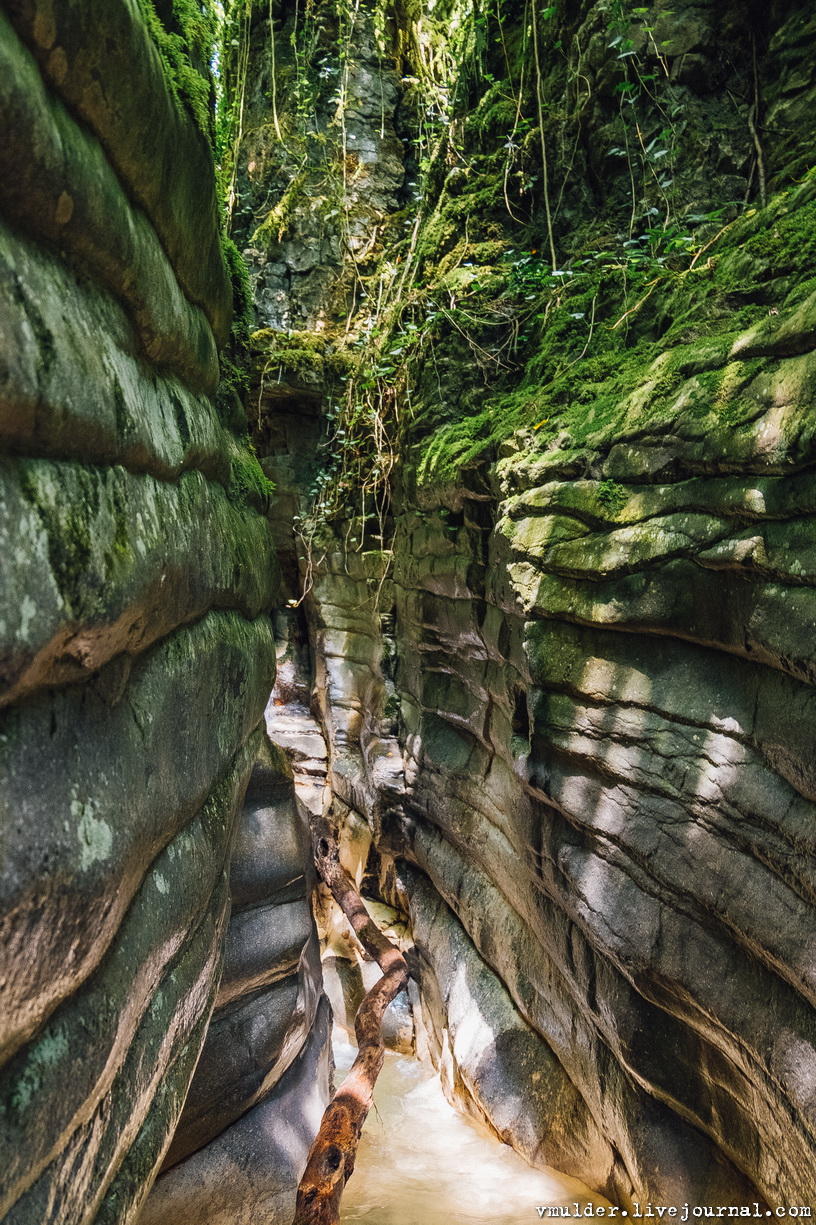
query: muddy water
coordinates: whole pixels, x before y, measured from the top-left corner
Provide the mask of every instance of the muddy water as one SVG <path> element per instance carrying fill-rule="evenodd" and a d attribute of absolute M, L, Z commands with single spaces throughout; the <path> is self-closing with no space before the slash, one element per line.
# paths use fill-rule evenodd
<path fill-rule="evenodd" d="M 608 1201 L 587 1191 L 579 1182 L 553 1171 L 535 1170 L 509 1148 L 459 1115 L 445 1100 L 438 1077 L 428 1066 L 414 1059 L 388 1053 L 376 1087 L 375 1104 L 364 1129 L 354 1173 L 344 1193 L 341 1221 L 376 1225 L 514 1225 L 539 1220 L 536 1207 L 575 1204 L 606 1205 Z M 352 1062 L 356 1051 L 341 1039 L 334 1044 L 338 1082 Z"/>

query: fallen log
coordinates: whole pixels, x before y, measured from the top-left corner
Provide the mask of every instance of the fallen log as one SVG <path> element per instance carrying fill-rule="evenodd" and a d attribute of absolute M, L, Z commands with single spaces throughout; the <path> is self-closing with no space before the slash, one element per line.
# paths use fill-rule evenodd
<path fill-rule="evenodd" d="M 359 1054 L 326 1110 L 298 1189 L 293 1225 L 334 1225 L 338 1222 L 342 1192 L 353 1171 L 359 1139 L 372 1103 L 374 1087 L 384 1060 L 381 1024 L 386 1007 L 408 983 L 408 967 L 402 954 L 381 932 L 369 914 L 352 880 L 340 864 L 338 841 L 334 830 L 325 818 L 319 817 L 312 820 L 312 837 L 315 862 L 322 878 L 345 914 L 364 949 L 377 961 L 384 974 L 363 1000 L 355 1017 L 355 1031 Z"/>

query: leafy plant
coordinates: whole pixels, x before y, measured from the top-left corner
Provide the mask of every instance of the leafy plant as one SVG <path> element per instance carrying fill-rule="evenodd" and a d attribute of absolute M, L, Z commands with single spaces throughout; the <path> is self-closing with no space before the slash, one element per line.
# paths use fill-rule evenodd
<path fill-rule="evenodd" d="M 624 487 L 613 480 L 608 479 L 599 483 L 596 494 L 598 501 L 604 509 L 613 516 L 619 514 L 628 500 L 628 495 Z"/>

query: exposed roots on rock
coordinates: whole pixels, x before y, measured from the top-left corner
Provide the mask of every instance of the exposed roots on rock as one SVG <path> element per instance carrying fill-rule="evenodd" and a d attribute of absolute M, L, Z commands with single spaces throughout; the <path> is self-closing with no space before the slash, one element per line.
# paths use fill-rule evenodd
<path fill-rule="evenodd" d="M 311 826 L 315 861 L 320 874 L 348 919 L 363 947 L 379 964 L 384 974 L 364 999 L 356 1015 L 355 1026 L 358 1054 L 350 1070 L 325 1112 L 298 1189 L 294 1225 L 334 1225 L 338 1222 L 342 1192 L 353 1171 L 361 1131 L 372 1103 L 374 1086 L 384 1060 L 381 1024 L 386 1007 L 408 983 L 408 967 L 402 954 L 381 932 L 369 914 L 351 879 L 340 864 L 336 834 L 329 822 L 321 817 L 313 819 Z"/>

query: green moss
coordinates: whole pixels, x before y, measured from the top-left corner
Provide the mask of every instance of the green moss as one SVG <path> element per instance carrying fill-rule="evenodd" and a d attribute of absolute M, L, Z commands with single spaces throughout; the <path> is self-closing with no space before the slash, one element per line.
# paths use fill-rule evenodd
<path fill-rule="evenodd" d="M 117 482 L 113 489 L 113 505 L 115 525 L 114 538 L 110 551 L 106 559 L 107 568 L 109 575 L 119 566 L 123 563 L 127 563 L 133 561 L 133 551 L 130 538 L 128 510 L 126 503 L 122 486 Z"/>
<path fill-rule="evenodd" d="M 222 233 L 221 240 L 222 251 L 230 277 L 233 295 L 233 336 L 244 342 L 248 342 L 254 321 L 254 300 L 247 267 L 242 255 L 231 238 Z"/>
<path fill-rule="evenodd" d="M 41 489 L 40 482 L 54 479 L 50 466 L 34 461 L 21 461 L 19 468 L 20 489 L 23 495 L 39 516 L 46 534 L 50 567 L 61 596 L 70 609 L 78 608 L 84 593 L 83 584 L 92 555 L 91 524 L 98 510 L 100 469 L 76 466 L 80 494 L 69 502 L 61 503 L 53 498 L 46 487 Z"/>
<path fill-rule="evenodd" d="M 753 213 L 689 247 L 683 266 L 638 248 L 635 262 L 627 246 L 600 251 L 590 248 L 556 279 L 536 251 L 506 252 L 502 266 L 508 269 L 503 297 L 508 318 L 515 312 L 522 321 L 513 338 L 521 377 L 497 373 L 477 412 L 468 412 L 462 397 L 458 418 L 437 426 L 416 465 L 419 483 L 453 482 L 459 473 L 488 454 L 496 454 L 513 434 L 525 449 L 550 453 L 553 464 L 562 465 L 584 448 L 603 447 L 625 432 L 672 421 L 678 414 L 711 419 L 712 427 L 736 427 L 757 417 L 758 403 L 748 388 L 766 361 L 727 362 L 734 339 L 768 315 L 768 292 L 775 309 L 792 309 L 816 286 L 811 267 L 816 251 L 816 190 L 811 181 L 771 200 L 767 209 Z M 447 201 L 431 221 L 431 239 L 449 246 L 457 233 L 454 214 L 469 214 L 471 199 L 485 199 L 478 189 L 455 201 Z M 435 251 L 435 265 L 425 265 L 429 296 L 438 284 L 453 292 L 471 293 L 468 277 L 453 281 L 445 270 L 464 253 L 461 237 L 448 255 Z M 444 314 L 486 349 L 492 333 L 480 334 L 472 309 Z M 453 335 L 437 322 L 435 345 L 450 344 Z M 787 269 L 784 281 L 778 280 L 779 269 Z"/>
<path fill-rule="evenodd" d="M 230 276 L 233 300 L 233 315 L 230 340 L 227 350 L 220 355 L 221 377 L 218 399 L 219 412 L 224 423 L 230 425 L 236 420 L 235 403 L 236 396 L 240 400 L 248 389 L 250 380 L 250 357 L 248 345 L 254 321 L 254 300 L 246 263 L 232 239 L 222 233 L 221 244 L 225 262 Z M 245 425 L 245 421 L 240 421 L 239 429 Z"/>
<path fill-rule="evenodd" d="M 745 251 L 768 262 L 777 273 L 782 270 L 816 262 L 816 199 L 793 209 L 783 207 L 768 219 L 768 223 L 747 239 L 744 245 Z"/>
<path fill-rule="evenodd" d="M 519 111 L 517 98 L 511 95 L 509 85 L 505 80 L 495 84 L 484 96 L 477 107 L 468 118 L 467 122 L 470 129 L 480 136 L 500 134 L 508 138 L 517 126 Z"/>
<path fill-rule="evenodd" d="M 640 431 L 668 434 L 697 417 L 716 429 L 755 417 L 758 405 L 747 389 L 753 374 L 750 364 L 738 363 L 740 374 L 694 380 L 694 370 L 727 363 L 731 336 L 751 326 L 787 295 L 788 304 L 814 261 L 814 201 L 774 198 L 768 208 L 725 225 L 737 208 L 712 209 L 707 191 L 696 206 L 678 176 L 671 195 L 653 199 L 653 166 L 640 184 L 637 149 L 613 149 L 601 209 L 581 168 L 587 136 L 600 137 L 597 120 L 584 112 L 583 86 L 569 88 L 569 57 L 554 33 L 567 20 L 565 5 L 546 28 L 543 71 L 544 135 L 550 156 L 550 210 L 544 208 L 539 101 L 533 81 L 529 23 L 500 5 L 471 8 L 453 35 L 439 39 L 452 64 L 447 96 L 449 131 L 418 123 L 419 229 L 412 255 L 411 223 L 383 239 L 387 261 L 402 262 L 408 276 L 393 278 L 402 300 L 383 311 L 350 390 L 334 441 L 354 462 L 325 469 L 327 484 L 337 489 L 341 470 L 350 501 L 370 473 L 379 471 L 373 431 L 356 427 L 375 408 L 410 457 L 411 471 L 421 485 L 447 484 L 497 456 L 531 455 L 583 475 L 618 438 Z M 255 335 L 253 343 L 271 371 L 321 382 L 331 352 L 304 336 Z M 276 242 L 282 237 L 299 183 L 293 183 L 255 234 Z M 601 482 L 593 509 L 617 516 L 628 495 L 616 482 Z M 659 135 L 644 96 L 636 113 L 644 152 Z M 420 80 L 402 97 L 407 117 L 428 101 Z M 617 119 L 602 131 L 607 146 L 621 144 L 623 120 Z M 365 266 L 362 283 L 374 302 L 383 282 Z M 551 266 L 546 212 L 553 215 L 557 268 Z M 343 512 L 343 506 L 319 493 L 324 519 Z M 678 129 L 658 137 L 669 166 Z M 410 415 L 391 408 L 406 388 Z"/>
<path fill-rule="evenodd" d="M 302 198 L 303 189 L 308 177 L 308 171 L 302 171 L 292 179 L 278 201 L 269 211 L 263 220 L 256 228 L 251 237 L 251 242 L 267 248 L 271 245 L 281 242 L 288 227 L 293 211 Z"/>
<path fill-rule="evenodd" d="M 428 445 L 418 467 L 418 477 L 421 484 L 441 484 L 454 479 L 461 471 L 480 459 L 491 444 L 491 411 L 487 410 L 479 415 L 449 424 L 439 429 Z"/>
<path fill-rule="evenodd" d="M 420 265 L 424 267 L 424 277 L 432 282 L 434 273 L 430 265 L 440 264 L 438 271 L 446 270 L 440 262 L 452 244 L 462 244 L 460 253 L 462 258 L 476 258 L 475 253 L 480 235 L 479 230 L 495 224 L 495 216 L 504 212 L 501 174 L 484 173 L 474 177 L 458 195 L 446 194 L 423 228 L 416 248 Z M 499 259 L 507 244 L 503 240 L 496 240 L 495 259 Z M 489 258 L 478 262 L 490 262 Z"/>
<path fill-rule="evenodd" d="M 308 348 L 293 348 L 281 351 L 276 355 L 275 360 L 283 370 L 295 374 L 303 375 L 312 372 L 322 375 L 324 368 L 324 356 Z"/>
<path fill-rule="evenodd" d="M 270 499 L 275 489 L 274 483 L 267 478 L 260 465 L 252 440 L 248 436 L 243 440 L 241 448 L 232 455 L 231 460 L 228 495 L 233 503 L 239 506 L 251 506 L 263 513 L 267 513 L 269 509 Z"/>
<path fill-rule="evenodd" d="M 506 240 L 502 239 L 476 243 L 469 246 L 466 251 L 466 258 L 477 265 L 484 266 L 498 263 L 502 258 L 507 245 Z"/>
<path fill-rule="evenodd" d="M 166 79 L 171 91 L 178 102 L 186 107 L 203 133 L 212 144 L 214 138 L 214 97 L 210 69 L 217 27 L 217 14 L 212 0 L 172 0 L 171 19 L 161 20 L 153 0 L 137 0 L 147 27 L 161 57 Z"/>
<path fill-rule="evenodd" d="M 347 376 L 356 366 L 357 362 L 354 354 L 346 347 L 334 339 L 330 333 L 316 333 L 307 331 L 281 332 L 274 329 L 262 329 L 253 333 L 250 339 L 251 351 L 261 359 L 264 376 L 268 378 L 277 372 L 313 383 Z"/>
<path fill-rule="evenodd" d="M 742 362 L 734 361 L 712 370 L 702 371 L 695 376 L 695 381 L 700 390 L 697 400 L 696 415 L 713 414 L 724 423 L 733 425 L 757 412 L 757 403 L 746 394 L 747 389 L 761 371 L 768 367 L 768 358 L 755 358 Z"/>

